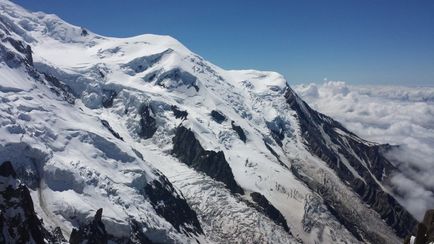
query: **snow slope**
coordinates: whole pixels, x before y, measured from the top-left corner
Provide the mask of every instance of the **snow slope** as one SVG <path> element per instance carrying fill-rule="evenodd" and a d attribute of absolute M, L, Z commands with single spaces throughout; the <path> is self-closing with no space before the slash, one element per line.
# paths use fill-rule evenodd
<path fill-rule="evenodd" d="M 6 0 L 0 0 L 1 59 L 0 66 L 0 161 L 10 160 L 24 182 L 30 187 L 36 210 L 49 228 L 59 227 L 67 238 L 71 230 L 92 219 L 96 209 L 103 208 L 103 221 L 108 231 L 117 238 L 126 237 L 136 230 L 132 223 L 139 222 L 140 230 L 152 241 L 189 243 L 196 242 L 319 243 L 396 243 L 409 232 L 414 219 L 392 199 L 387 204 L 395 208 L 377 206 L 389 194 L 383 183 L 389 172 L 388 163 L 379 155 L 368 155 L 358 148 L 370 149 L 376 145 L 359 138 L 332 120 L 311 110 L 289 87 L 283 77 L 276 73 L 251 70 L 226 71 L 208 62 L 169 36 L 145 35 L 127 38 L 105 37 L 66 23 L 54 15 L 31 13 Z M 319 133 L 320 142 L 309 140 L 309 133 Z M 155 199 L 162 192 L 169 191 L 171 198 Z M 398 216 L 408 221 L 407 225 L 393 219 Z M 378 177 L 377 167 L 384 170 L 384 176 Z M 168 210 L 181 215 L 172 219 Z M 334 162 L 324 155 L 338 158 Z M 189 221 L 180 221 L 187 216 Z"/>

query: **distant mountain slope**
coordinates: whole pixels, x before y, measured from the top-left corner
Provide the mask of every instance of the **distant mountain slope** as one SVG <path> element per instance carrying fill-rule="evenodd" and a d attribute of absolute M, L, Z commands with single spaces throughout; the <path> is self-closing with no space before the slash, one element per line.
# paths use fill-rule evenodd
<path fill-rule="evenodd" d="M 354 85 L 339 81 L 329 81 L 322 84 L 310 84 L 296 85 L 294 89 L 311 107 L 341 122 L 344 126 L 365 139 L 393 145 L 388 147 L 385 156 L 400 170 L 390 178 L 389 183 L 399 201 L 417 218 L 421 221 L 426 210 L 434 206 L 434 183 L 432 175 L 434 175 L 434 129 L 434 87 L 371 85 Z"/>

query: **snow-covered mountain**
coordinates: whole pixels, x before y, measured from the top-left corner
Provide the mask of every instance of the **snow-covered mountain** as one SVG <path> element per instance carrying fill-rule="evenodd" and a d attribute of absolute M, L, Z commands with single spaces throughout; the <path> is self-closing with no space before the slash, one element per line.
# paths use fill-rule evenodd
<path fill-rule="evenodd" d="M 394 198 L 387 187 L 388 178 L 398 170 L 382 155 L 389 147 L 363 140 L 332 119 L 311 109 L 288 85 L 284 78 L 276 73 L 251 70 L 224 70 L 208 62 L 169 36 L 145 35 L 128 38 L 105 37 L 67 23 L 55 16 L 42 13 L 31 13 L 6 0 L 0 0 L 0 162 L 9 173 L 0 172 L 0 242 L 11 242 L 23 240 L 53 242 L 69 240 L 73 243 L 96 239 L 124 243 L 398 243 L 411 232 L 417 222 Z M 26 213 L 24 217 L 17 212 L 16 196 L 28 199 L 28 194 L 10 192 L 29 192 L 34 211 L 28 206 L 18 206 Z M 10 229 L 26 230 L 29 221 L 37 222 L 38 235 L 32 230 L 15 232 Z"/>

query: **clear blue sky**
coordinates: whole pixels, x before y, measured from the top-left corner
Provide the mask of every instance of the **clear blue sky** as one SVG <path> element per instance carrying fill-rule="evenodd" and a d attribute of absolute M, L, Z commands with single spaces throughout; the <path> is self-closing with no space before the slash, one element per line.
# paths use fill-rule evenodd
<path fill-rule="evenodd" d="M 33 11 L 42 11 L 56 14 L 70 23 L 81 26 L 103 35 L 122 37 L 147 33 L 171 35 L 179 40 L 190 49 L 212 62 L 226 69 L 245 69 L 250 68 L 276 71 L 284 74 L 290 83 L 299 83 L 312 81 L 321 82 L 325 78 L 332 80 L 343 80 L 353 83 L 423 85 L 434 85 L 434 0 L 301 0 L 287 1 L 267 0 L 260 1 L 212 0 L 97 0 L 14 0 L 20 5 Z"/>

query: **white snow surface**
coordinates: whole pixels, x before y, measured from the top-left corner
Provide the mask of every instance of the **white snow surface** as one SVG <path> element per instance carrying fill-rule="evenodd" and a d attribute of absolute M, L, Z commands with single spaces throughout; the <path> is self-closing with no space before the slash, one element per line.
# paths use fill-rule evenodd
<path fill-rule="evenodd" d="M 148 225 L 149 232 L 167 230 L 171 239 L 183 243 L 189 243 L 195 240 L 176 231 L 167 221 L 156 213 L 145 196 L 139 193 L 139 188 L 156 178 L 155 169 L 161 171 L 185 197 L 197 214 L 205 234 L 197 238 L 203 242 L 223 243 L 228 240 L 241 243 L 253 240 L 259 243 L 317 243 L 359 243 L 325 207 L 320 198 L 294 176 L 289 169 L 293 163 L 299 165 L 309 177 L 327 182 L 337 189 L 337 195 L 363 214 L 367 225 L 375 226 L 387 240 L 399 241 L 390 228 L 371 210 L 319 159 L 306 150 L 295 113 L 286 102 L 283 95 L 287 86 L 286 80 L 278 73 L 251 70 L 233 71 L 224 70 L 206 61 L 169 36 L 143 35 L 127 38 L 104 37 L 88 31 L 88 35 L 81 36 L 82 29 L 64 22 L 56 16 L 42 13 L 31 13 L 5 0 L 0 0 L 1 15 L 14 29 L 13 36 L 32 46 L 34 66 L 38 71 L 54 75 L 71 88 L 74 95 L 79 98 L 74 105 L 68 103 L 30 76 L 23 67 L 13 69 L 0 62 L 0 162 L 6 157 L 13 161 L 40 170 L 42 181 L 33 190 L 32 195 L 38 213 L 49 227 L 60 226 L 66 236 L 79 222 L 93 218 L 95 209 L 104 208 L 103 219 L 109 232 L 120 237 L 129 231 L 128 219 L 138 219 Z M 222 184 L 186 166 L 171 155 L 173 131 L 181 124 L 192 130 L 203 147 L 208 150 L 223 151 L 238 184 L 247 192 L 258 192 L 265 196 L 284 216 L 293 235 L 289 235 L 279 226 L 247 204 L 249 196 L 234 196 Z M 155 114 L 158 128 L 153 137 L 145 140 L 139 137 L 140 125 L 139 107 L 147 103 Z M 272 139 L 265 123 L 282 120 L 289 129 L 281 149 Z M 102 107 L 103 92 L 109 89 L 118 92 L 111 108 Z M 176 120 L 169 108 L 173 105 L 189 113 L 186 121 Z M 248 137 L 244 144 L 231 127 L 231 121 L 242 127 Z M 214 121 L 209 114 L 213 110 L 219 110 L 228 119 L 220 124 Z M 304 216 L 318 221 L 311 230 L 306 230 L 302 224 Z M 101 123 L 102 119 L 108 121 L 110 125 L 125 141 L 118 140 Z M 322 212 L 307 216 L 306 207 L 314 203 Z M 277 152 L 283 166 L 265 146 L 264 139 Z M 42 166 L 29 166 L 34 160 L 44 161 Z"/>

